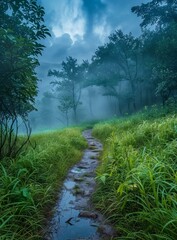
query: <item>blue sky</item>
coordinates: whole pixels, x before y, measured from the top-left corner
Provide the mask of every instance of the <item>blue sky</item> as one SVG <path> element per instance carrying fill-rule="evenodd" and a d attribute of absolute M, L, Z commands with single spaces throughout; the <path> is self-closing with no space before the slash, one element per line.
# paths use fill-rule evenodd
<path fill-rule="evenodd" d="M 84 59 L 90 59 L 97 47 L 105 43 L 107 40 L 108 35 L 117 29 L 122 29 L 125 33 L 131 32 L 137 36 L 140 32 L 139 24 L 141 20 L 137 18 L 135 14 L 131 13 L 131 7 L 143 3 L 147 2 L 147 0 L 40 0 L 39 2 L 44 6 L 46 14 L 45 18 L 46 24 L 52 34 L 52 38 L 48 38 L 45 42 L 46 48 L 43 55 L 40 59 L 41 63 L 50 64 L 54 65 L 66 59 L 67 56 L 72 56 L 81 62 Z"/>

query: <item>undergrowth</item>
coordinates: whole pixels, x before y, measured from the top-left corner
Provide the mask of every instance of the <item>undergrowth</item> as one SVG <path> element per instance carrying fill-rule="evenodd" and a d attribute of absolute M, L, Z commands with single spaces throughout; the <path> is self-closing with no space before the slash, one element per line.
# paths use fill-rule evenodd
<path fill-rule="evenodd" d="M 101 164 L 97 173 L 98 188 L 94 196 L 94 200 L 96 207 L 102 211 L 115 226 L 119 237 L 114 239 L 135 239 L 139 240 L 150 239 L 157 240 L 161 239 L 170 240 L 177 240 L 177 234 L 177 158 L 177 118 L 175 114 L 164 114 L 164 112 L 156 113 L 154 108 L 151 112 L 143 112 L 128 118 L 119 120 L 114 120 L 107 122 L 96 124 L 92 133 L 104 143 L 104 150 Z"/>
<path fill-rule="evenodd" d="M 86 143 L 81 134 L 80 130 L 76 128 L 48 133 L 33 135 L 31 139 L 32 143 L 36 142 L 37 146 L 35 149 L 29 147 L 27 151 L 23 153 L 16 159 L 3 159 L 0 164 L 0 240 L 38 240 L 43 239 L 44 229 L 46 224 L 45 220 L 49 218 L 50 212 L 56 198 L 60 186 L 69 168 L 81 158 L 82 150 L 86 147 Z"/>

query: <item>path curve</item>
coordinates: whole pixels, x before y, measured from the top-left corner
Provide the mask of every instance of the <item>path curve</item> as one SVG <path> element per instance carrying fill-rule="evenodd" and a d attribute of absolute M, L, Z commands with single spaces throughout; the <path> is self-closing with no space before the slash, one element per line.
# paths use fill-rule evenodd
<path fill-rule="evenodd" d="M 50 230 L 50 236 L 46 239 L 55 240 L 104 240 L 110 240 L 113 235 L 113 230 L 109 225 L 105 224 L 105 220 L 103 216 L 98 212 L 94 210 L 93 206 L 90 200 L 95 188 L 95 175 L 96 177 L 95 171 L 98 165 L 98 158 L 102 149 L 102 145 L 99 141 L 92 137 L 91 130 L 86 130 L 82 133 L 88 143 L 88 148 L 85 150 L 81 161 L 77 164 L 70 170 L 66 179 L 64 182 L 61 194 L 58 202 L 56 206 L 56 211 L 52 220 Z"/>

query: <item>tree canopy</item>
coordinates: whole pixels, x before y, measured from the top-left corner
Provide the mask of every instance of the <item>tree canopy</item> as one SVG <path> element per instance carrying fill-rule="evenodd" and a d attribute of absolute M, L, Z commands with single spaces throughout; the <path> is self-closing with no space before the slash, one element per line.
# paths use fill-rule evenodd
<path fill-rule="evenodd" d="M 51 83 L 56 86 L 57 86 L 57 90 L 59 94 L 60 103 L 59 105 L 59 109 L 66 113 L 67 123 L 68 121 L 68 113 L 71 108 L 73 111 L 74 117 L 74 121 L 77 122 L 77 109 L 79 105 L 80 104 L 81 104 L 80 100 L 81 94 L 81 83 L 80 85 L 81 79 L 80 80 L 81 74 L 81 72 L 79 67 L 77 63 L 77 59 L 75 59 L 71 57 L 67 57 L 66 61 L 63 61 L 61 65 L 62 66 L 60 71 L 56 70 L 49 70 L 48 75 L 53 76 L 59 78 Z"/>
<path fill-rule="evenodd" d="M 0 55 L 0 101 L 1 127 L 0 132 L 2 136 L 0 145 L 2 149 L 10 133 L 16 131 L 16 135 L 19 127 L 14 128 L 14 124 L 18 125 L 17 122 L 17 118 L 20 117 L 25 121 L 27 120 L 27 116 L 30 111 L 34 110 L 34 99 L 37 94 L 37 83 L 38 79 L 34 68 L 39 65 L 38 56 L 41 54 L 44 47 L 39 41 L 49 35 L 50 35 L 48 30 L 44 24 L 44 8 L 39 5 L 36 0 L 16 0 L 12 1 L 6 0 L 0 0 L 0 43 L 1 48 Z M 9 143 L 10 146 L 16 143 Z M 10 130 L 6 129 L 13 128 Z"/>
<path fill-rule="evenodd" d="M 162 27 L 166 27 L 170 24 L 175 23 L 177 23 L 177 10 L 176 12 L 177 6 L 177 1 L 175 0 L 153 0 L 145 4 L 144 3 L 139 6 L 136 6 L 132 7 L 132 12 L 136 13 L 138 15 L 137 16 L 141 17 L 143 21 L 142 21 L 141 25 L 142 27 L 146 27 L 149 25 L 153 25 Z"/>

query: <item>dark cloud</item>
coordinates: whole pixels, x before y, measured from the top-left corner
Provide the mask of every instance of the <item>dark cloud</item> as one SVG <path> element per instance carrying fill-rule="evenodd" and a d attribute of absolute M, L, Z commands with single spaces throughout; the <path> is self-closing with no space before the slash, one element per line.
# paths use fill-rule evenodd
<path fill-rule="evenodd" d="M 76 41 L 70 49 L 69 52 L 71 56 L 73 56 L 78 59 L 78 62 L 82 62 L 80 61 L 87 59 L 90 61 L 92 56 L 96 49 L 101 43 L 97 36 L 93 35 L 91 35 L 86 38 L 85 38 L 81 41 Z"/>
<path fill-rule="evenodd" d="M 71 47 L 73 43 L 71 39 L 69 34 L 64 34 L 60 37 L 55 39 L 55 42 L 50 49 L 50 50 L 52 53 L 52 57 L 57 60 L 58 58 L 62 59 L 65 58 L 66 54 L 70 51 L 69 50 Z"/>
<path fill-rule="evenodd" d="M 51 46 L 48 45 L 45 49 L 41 58 L 40 59 L 41 62 L 49 62 L 55 64 L 57 62 L 59 63 L 61 61 L 65 58 L 69 51 L 70 47 L 71 47 L 73 42 L 72 41 L 69 34 L 63 34 L 61 37 L 55 38 L 51 44 Z"/>
<path fill-rule="evenodd" d="M 113 31 L 114 29 L 121 28 L 125 33 L 131 32 L 136 35 L 140 34 L 140 29 L 139 25 L 141 20 L 134 14 L 131 12 L 131 8 L 136 5 L 139 5 L 148 1 L 149 0 L 136 0 L 132 1 L 128 0 L 120 1 L 122 0 L 110 0 L 112 1 L 107 0 L 103 0 L 107 7 L 107 16 L 106 14 L 107 23 L 111 25 Z"/>
<path fill-rule="evenodd" d="M 82 3 L 82 8 L 85 15 L 86 21 L 86 34 L 88 34 L 93 30 L 94 24 L 102 21 L 102 17 L 103 17 L 106 11 L 106 4 L 104 3 L 100 0 L 82 0 L 83 4 Z"/>
<path fill-rule="evenodd" d="M 106 35 L 108 35 L 116 29 L 121 28 L 125 32 L 132 32 L 136 35 L 140 33 L 139 22 L 140 24 L 140 19 L 137 18 L 135 14 L 131 13 L 131 7 L 148 1 L 146 0 L 136 0 L 132 1 L 128 0 L 65 0 L 54 0 L 50 1 L 40 0 L 41 4 L 45 7 L 46 13 L 46 17 L 45 17 L 47 26 L 50 28 L 51 32 L 54 36 L 52 30 L 54 27 L 58 28 L 62 26 L 62 22 L 66 20 L 66 29 L 62 29 L 61 35 L 58 39 L 54 37 L 54 40 L 48 40 L 47 44 L 47 48 L 49 52 L 50 50 L 49 56 L 55 49 L 55 55 L 54 52 L 52 58 L 56 59 L 58 54 L 60 55 L 60 59 L 64 57 L 65 54 L 69 54 L 73 53 L 78 54 L 79 58 L 81 57 L 81 53 L 85 53 L 81 58 L 87 58 L 90 54 L 91 51 L 101 44 L 106 40 Z M 65 16 L 66 12 L 66 9 L 72 8 L 76 5 L 81 7 L 80 11 L 82 15 L 85 25 L 83 36 L 79 36 L 76 32 L 75 39 L 75 43 L 72 45 L 71 39 L 73 38 L 67 28 L 67 21 L 71 18 L 72 20 L 73 30 L 79 27 L 75 24 L 81 16 L 77 14 L 73 19 L 71 15 Z M 51 43 L 52 41 L 53 47 L 48 47 Z M 44 54 L 44 59 L 47 55 L 47 54 Z M 101 32 L 103 32 L 103 36 L 101 36 Z M 78 5 L 79 1 L 82 4 Z"/>
<path fill-rule="evenodd" d="M 65 34 L 60 37 L 56 38 L 55 39 L 51 46 L 46 48 L 45 49 L 41 58 L 40 59 L 41 64 L 45 65 L 46 67 L 46 63 L 51 66 L 52 65 L 56 65 L 56 63 L 60 63 L 64 60 L 65 60 L 67 56 L 73 56 L 73 57 L 78 59 L 79 63 L 80 62 L 85 59 L 90 59 L 97 47 L 101 44 L 98 38 L 94 35 L 90 35 L 88 38 L 80 39 L 80 36 L 74 43 L 71 39 L 69 34 Z"/>
<path fill-rule="evenodd" d="M 140 34 L 140 29 L 139 25 L 140 21 L 135 14 L 131 13 L 131 7 L 143 3 L 147 2 L 147 0 L 133 0 L 135 1 L 127 0 L 52 0 L 48 1 L 44 0 L 39 0 L 44 7 L 46 12 L 45 21 L 52 34 L 52 38 L 48 38 L 43 42 L 46 46 L 43 56 L 40 58 L 41 66 L 38 70 L 39 76 L 46 82 L 51 81 L 46 78 L 48 69 L 56 67 L 60 63 L 68 56 L 72 56 L 80 62 L 84 59 L 90 59 L 98 46 L 103 44 L 107 40 L 107 36 L 116 29 L 121 28 L 125 33 L 131 32 L 136 35 Z M 40 86 L 42 86 L 41 82 Z"/>

